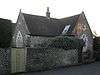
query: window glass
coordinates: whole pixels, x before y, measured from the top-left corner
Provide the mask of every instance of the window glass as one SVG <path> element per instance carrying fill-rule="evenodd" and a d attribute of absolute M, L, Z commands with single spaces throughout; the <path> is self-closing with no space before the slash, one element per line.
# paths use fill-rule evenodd
<path fill-rule="evenodd" d="M 68 29 L 69 29 L 70 25 L 66 25 L 62 33 L 63 34 L 67 33 Z"/>

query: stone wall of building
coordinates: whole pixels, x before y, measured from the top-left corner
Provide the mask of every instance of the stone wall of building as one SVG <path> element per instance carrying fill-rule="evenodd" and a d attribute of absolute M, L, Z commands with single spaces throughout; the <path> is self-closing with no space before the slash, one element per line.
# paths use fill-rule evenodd
<path fill-rule="evenodd" d="M 82 40 L 72 37 L 64 36 L 51 37 L 47 37 L 33 36 L 35 37 L 31 37 L 31 43 L 32 41 L 31 45 L 33 45 L 29 48 L 27 48 L 27 53 L 26 57 L 27 55 L 26 62 L 26 71 L 34 71 L 41 70 L 50 69 L 61 66 L 73 65 L 74 64 L 80 63 L 82 58 L 81 57 L 81 53 L 83 45 L 82 43 L 81 45 L 82 41 Z"/>
<path fill-rule="evenodd" d="M 55 48 L 27 48 L 27 52 L 26 67 L 26 71 L 32 71 L 45 70 L 59 67 L 64 66 L 66 66 L 76 64 L 78 63 L 78 50 L 77 49 L 67 50 Z"/>
<path fill-rule="evenodd" d="M 0 48 L 0 75 L 3 74 L 8 73 L 6 74 L 10 73 L 11 68 L 10 63 L 10 56 L 11 52 L 10 54 L 10 49 L 4 49 Z"/>
<path fill-rule="evenodd" d="M 78 22 L 77 20 L 77 25 L 76 25 L 78 29 L 77 30 L 79 29 L 81 31 L 76 31 L 78 32 L 78 36 L 80 39 L 84 39 L 82 40 L 86 43 L 85 44 L 82 51 L 83 55 L 82 54 L 83 62 L 91 62 L 92 59 L 93 61 L 93 52 L 94 54 L 93 49 L 93 35 L 89 25 L 85 16 L 84 11 L 79 17 Z"/>

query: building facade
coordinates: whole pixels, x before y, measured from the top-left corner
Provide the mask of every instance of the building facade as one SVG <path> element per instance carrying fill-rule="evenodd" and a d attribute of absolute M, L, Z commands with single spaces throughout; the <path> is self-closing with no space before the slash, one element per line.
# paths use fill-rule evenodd
<path fill-rule="evenodd" d="M 35 47 L 35 43 L 39 44 L 43 41 L 49 39 L 47 38 L 46 37 L 53 37 L 61 35 L 67 35 L 65 36 L 74 35 L 74 37 L 76 37 L 80 39 L 84 39 L 83 40 L 85 44 L 82 51 L 83 53 L 88 51 L 90 56 L 89 60 L 90 59 L 92 59 L 93 53 L 93 37 L 92 32 L 85 16 L 84 12 L 81 13 L 70 17 L 58 19 L 52 18 L 50 16 L 49 8 L 47 8 L 46 17 L 44 16 L 33 15 L 24 13 L 23 14 L 20 10 L 16 25 L 15 31 L 13 37 L 13 44 L 12 42 L 13 47 Z M 45 39 L 44 37 L 45 36 Z"/>

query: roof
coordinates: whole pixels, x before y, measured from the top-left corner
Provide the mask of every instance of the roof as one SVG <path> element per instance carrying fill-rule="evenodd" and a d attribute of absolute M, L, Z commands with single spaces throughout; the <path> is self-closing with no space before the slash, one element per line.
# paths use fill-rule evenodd
<path fill-rule="evenodd" d="M 79 13 L 78 15 L 70 16 L 71 17 L 62 18 L 61 20 L 67 23 L 67 25 L 71 25 L 67 33 L 67 34 L 71 34 L 75 26 L 79 16 L 81 15 Z"/>
<path fill-rule="evenodd" d="M 68 31 L 68 33 L 71 33 L 73 29 L 78 18 L 79 14 L 77 15 L 66 18 L 60 19 L 51 18 L 49 19 L 46 17 L 42 16 L 32 15 L 24 13 L 23 12 L 24 19 L 25 17 L 26 24 L 28 28 L 30 33 L 32 34 L 30 35 L 41 35 L 52 36 L 56 36 L 62 34 L 62 32 L 66 25 L 71 25 L 71 26 Z"/>

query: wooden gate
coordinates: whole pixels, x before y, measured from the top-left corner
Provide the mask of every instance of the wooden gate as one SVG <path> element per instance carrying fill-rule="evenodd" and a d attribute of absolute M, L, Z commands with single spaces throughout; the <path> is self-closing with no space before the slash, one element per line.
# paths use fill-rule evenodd
<path fill-rule="evenodd" d="M 24 72 L 25 71 L 26 57 L 26 51 L 28 51 L 24 48 L 12 48 L 11 51 L 11 72 L 13 73 L 20 72 Z"/>

